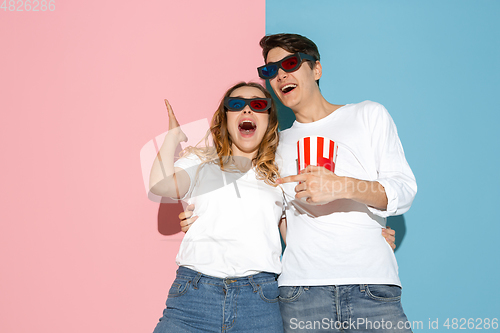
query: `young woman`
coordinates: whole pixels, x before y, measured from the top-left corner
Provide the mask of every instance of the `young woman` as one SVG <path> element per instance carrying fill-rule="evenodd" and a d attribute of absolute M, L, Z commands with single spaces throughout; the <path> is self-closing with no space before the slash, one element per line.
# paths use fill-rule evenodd
<path fill-rule="evenodd" d="M 187 148 L 185 156 L 174 163 L 174 152 L 179 143 L 186 140 L 167 101 L 166 105 L 169 113 L 169 131 L 153 165 L 150 178 L 150 191 L 157 195 L 182 199 L 196 206 L 197 221 L 186 234 L 180 246 L 176 261 L 179 266 L 175 280 L 170 289 L 163 316 L 155 329 L 154 333 L 175 332 L 283 332 L 278 300 L 279 293 L 276 278 L 281 271 L 281 247 L 278 225 L 282 211 L 283 193 L 274 181 L 280 176 L 274 160 L 278 141 L 278 125 L 276 112 L 270 94 L 259 84 L 242 82 L 230 88 L 225 94 L 213 117 L 210 132 L 214 144 L 204 148 Z"/>

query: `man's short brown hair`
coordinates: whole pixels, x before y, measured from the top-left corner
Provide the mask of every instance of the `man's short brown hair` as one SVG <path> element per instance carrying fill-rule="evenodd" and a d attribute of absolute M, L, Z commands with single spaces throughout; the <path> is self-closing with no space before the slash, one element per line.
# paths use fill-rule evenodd
<path fill-rule="evenodd" d="M 267 64 L 267 56 L 270 50 L 278 47 L 283 49 L 291 53 L 295 53 L 299 52 L 307 54 L 313 56 L 318 62 L 320 59 L 320 55 L 317 47 L 315 43 L 309 39 L 301 35 L 296 34 L 284 33 L 279 33 L 281 34 L 276 34 L 265 36 L 260 40 L 260 45 L 262 48 L 262 53 L 265 61 Z M 312 70 L 314 67 L 315 63 L 308 61 L 307 62 Z M 316 80 L 316 82 L 319 87 L 319 80 Z"/>
<path fill-rule="evenodd" d="M 282 34 L 277 34 L 265 36 L 260 40 L 260 46 L 263 48 L 262 53 L 265 61 L 270 50 L 274 48 L 279 47 L 291 53 L 295 53 L 300 52 L 313 56 L 316 60 L 320 60 L 320 55 L 316 44 L 309 39 L 303 36 L 297 34 L 281 33 Z"/>

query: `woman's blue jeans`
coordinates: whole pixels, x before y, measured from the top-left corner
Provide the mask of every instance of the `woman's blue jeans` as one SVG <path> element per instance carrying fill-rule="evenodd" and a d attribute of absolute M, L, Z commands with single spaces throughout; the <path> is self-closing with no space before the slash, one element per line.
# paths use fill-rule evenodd
<path fill-rule="evenodd" d="M 188 332 L 222 332 L 275 333 L 283 332 L 283 327 L 278 300 L 279 292 L 275 274 L 269 273 L 261 273 L 251 276 L 236 278 L 217 278 L 205 275 L 184 267 L 179 267 L 176 278 L 170 289 L 163 316 L 155 328 L 154 333 L 160 333 L 171 332 L 175 333 Z"/>

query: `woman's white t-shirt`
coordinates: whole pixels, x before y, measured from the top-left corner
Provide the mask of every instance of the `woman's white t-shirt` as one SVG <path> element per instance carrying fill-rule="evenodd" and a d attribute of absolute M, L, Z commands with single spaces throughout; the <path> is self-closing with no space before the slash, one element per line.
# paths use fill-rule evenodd
<path fill-rule="evenodd" d="M 188 231 L 181 244 L 176 260 L 177 264 L 211 276 L 222 278 L 247 276 L 261 272 L 281 273 L 281 265 L 280 258 L 282 249 L 279 233 L 278 224 L 282 211 L 283 194 L 280 188 L 271 186 L 257 179 L 253 168 L 246 173 L 222 171 L 219 166 L 213 163 L 203 163 L 197 156 L 192 154 L 177 161 L 174 166 L 184 169 L 189 175 L 191 182 L 188 192 L 182 199 L 195 206 L 194 214 L 199 217 Z"/>

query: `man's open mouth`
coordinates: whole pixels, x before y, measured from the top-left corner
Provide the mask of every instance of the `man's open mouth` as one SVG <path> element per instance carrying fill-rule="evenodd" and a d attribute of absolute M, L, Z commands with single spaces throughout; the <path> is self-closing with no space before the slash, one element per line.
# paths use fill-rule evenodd
<path fill-rule="evenodd" d="M 241 122 L 238 127 L 239 131 L 243 134 L 249 134 L 255 132 L 256 128 L 256 124 L 252 121 L 248 120 L 245 120 Z"/>
<path fill-rule="evenodd" d="M 297 85 L 295 84 L 289 84 L 285 85 L 285 86 L 281 88 L 281 90 L 283 93 L 287 93 L 291 91 L 297 87 Z"/>

